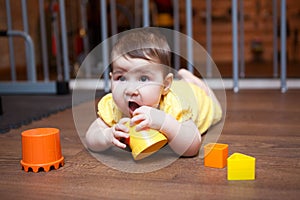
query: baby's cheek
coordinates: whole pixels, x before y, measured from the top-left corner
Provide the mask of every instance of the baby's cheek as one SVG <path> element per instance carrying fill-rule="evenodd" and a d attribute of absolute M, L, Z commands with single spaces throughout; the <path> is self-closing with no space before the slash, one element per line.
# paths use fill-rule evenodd
<path fill-rule="evenodd" d="M 147 100 L 145 97 L 144 99 L 146 99 L 145 101 L 145 105 L 152 107 L 157 108 L 157 107 L 159 103 L 161 98 L 161 94 L 158 92 L 154 93 L 153 91 L 151 94 L 150 90 L 147 95 Z"/>

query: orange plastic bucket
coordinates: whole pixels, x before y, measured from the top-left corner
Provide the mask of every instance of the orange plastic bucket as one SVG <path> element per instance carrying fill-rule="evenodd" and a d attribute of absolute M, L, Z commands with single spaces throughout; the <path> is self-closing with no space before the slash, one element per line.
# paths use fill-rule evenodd
<path fill-rule="evenodd" d="M 51 168 L 58 169 L 59 167 L 64 165 L 64 158 L 62 155 L 61 150 L 60 137 L 60 133 L 59 129 L 53 128 L 35 128 L 37 129 L 32 129 L 22 132 L 22 159 L 20 162 L 23 168 L 27 173 L 31 167 L 33 172 L 38 172 L 41 168 L 47 173 Z"/>

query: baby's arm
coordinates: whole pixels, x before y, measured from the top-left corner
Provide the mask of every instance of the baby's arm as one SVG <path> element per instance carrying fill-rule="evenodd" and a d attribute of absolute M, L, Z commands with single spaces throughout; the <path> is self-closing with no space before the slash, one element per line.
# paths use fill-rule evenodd
<path fill-rule="evenodd" d="M 118 138 L 129 138 L 128 129 L 124 124 L 125 122 L 129 120 L 130 119 L 125 118 L 121 119 L 120 122 L 111 127 L 107 126 L 101 118 L 97 118 L 90 126 L 86 134 L 86 140 L 88 148 L 92 150 L 93 151 L 103 151 L 114 145 L 121 148 L 126 148 L 126 145 L 120 142 Z"/>
<path fill-rule="evenodd" d="M 181 123 L 179 122 L 171 116 L 167 115 L 165 120 L 160 130 L 160 131 L 166 135 L 169 140 L 169 144 L 172 149 L 177 153 L 180 155 L 185 156 L 196 156 L 199 151 L 201 143 L 201 137 L 198 129 L 192 120 L 189 120 Z"/>
<path fill-rule="evenodd" d="M 160 110 L 146 106 L 142 106 L 134 111 L 135 116 L 131 119 L 131 123 L 139 123 L 136 127 L 137 131 L 141 130 L 145 128 L 152 128 L 158 130 L 165 135 L 168 139 L 168 143 L 174 152 L 180 155 L 185 156 L 196 156 L 200 148 L 201 142 L 201 137 L 198 129 L 192 120 L 189 120 L 181 123 L 175 119 L 170 115 Z"/>

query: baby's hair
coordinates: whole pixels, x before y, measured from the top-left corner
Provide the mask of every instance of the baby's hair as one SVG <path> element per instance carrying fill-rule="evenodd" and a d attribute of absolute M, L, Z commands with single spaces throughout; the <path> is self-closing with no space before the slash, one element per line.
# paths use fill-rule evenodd
<path fill-rule="evenodd" d="M 170 48 L 166 39 L 165 36 L 160 33 L 156 30 L 152 28 L 142 28 L 136 29 L 131 31 L 120 38 L 113 47 L 111 55 L 112 57 L 112 62 L 119 57 L 123 56 L 126 58 L 138 58 L 147 60 L 156 63 L 164 65 L 165 74 L 169 73 L 169 69 L 171 64 L 170 58 L 171 60 Z"/>

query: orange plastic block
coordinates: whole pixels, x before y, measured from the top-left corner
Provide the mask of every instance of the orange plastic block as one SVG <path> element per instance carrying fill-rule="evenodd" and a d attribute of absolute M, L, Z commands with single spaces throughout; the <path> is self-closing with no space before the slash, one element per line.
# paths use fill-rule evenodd
<path fill-rule="evenodd" d="M 227 164 L 228 150 L 228 146 L 227 144 L 215 143 L 210 143 L 204 146 L 204 154 L 205 156 L 204 161 L 204 165 L 208 167 L 219 168 L 224 168 Z"/>

